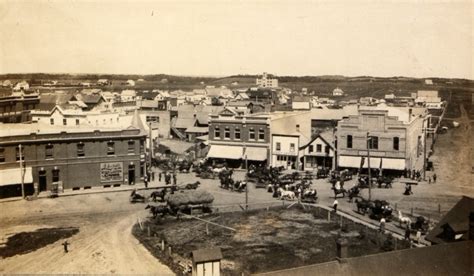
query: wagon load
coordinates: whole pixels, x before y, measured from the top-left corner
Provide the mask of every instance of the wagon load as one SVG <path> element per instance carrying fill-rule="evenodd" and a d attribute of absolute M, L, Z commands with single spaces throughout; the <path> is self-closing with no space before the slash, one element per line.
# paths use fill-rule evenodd
<path fill-rule="evenodd" d="M 169 194 L 166 199 L 166 200 L 170 206 L 175 207 L 186 205 L 210 204 L 214 201 L 213 195 L 206 191 L 202 190 L 188 190 L 186 191 L 181 191 L 173 194 Z"/>

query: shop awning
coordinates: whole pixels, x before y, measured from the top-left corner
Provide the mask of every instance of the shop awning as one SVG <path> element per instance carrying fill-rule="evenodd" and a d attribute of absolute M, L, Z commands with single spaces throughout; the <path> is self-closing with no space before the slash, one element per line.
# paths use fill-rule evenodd
<path fill-rule="evenodd" d="M 355 168 L 359 169 L 361 165 L 361 159 L 364 158 L 363 168 L 368 168 L 368 166 L 367 157 L 353 156 L 340 156 L 339 158 L 339 162 L 338 166 L 343 167 L 351 168 Z M 370 167 L 374 169 L 376 169 L 380 168 L 380 164 L 381 158 L 375 157 L 371 157 L 370 160 Z"/>
<path fill-rule="evenodd" d="M 402 170 L 406 169 L 405 168 L 405 159 L 399 159 L 383 158 L 382 165 L 383 169 Z"/>
<path fill-rule="evenodd" d="M 10 169 L 0 170 L 0 186 L 12 185 L 17 184 L 21 184 L 21 169 L 19 168 L 13 168 L 15 169 Z M 31 167 L 28 167 L 24 168 L 24 182 L 25 184 L 29 183 L 33 183 L 32 169 Z"/>
<path fill-rule="evenodd" d="M 250 147 L 246 147 L 246 150 L 243 157 L 244 159 L 247 158 L 247 160 L 258 161 L 263 161 L 267 159 L 267 149 L 265 148 Z"/>
<path fill-rule="evenodd" d="M 243 148 L 241 147 L 235 146 L 215 145 L 211 145 L 209 151 L 207 155 L 208 158 L 213 158 L 234 159 L 241 159 L 243 154 Z"/>

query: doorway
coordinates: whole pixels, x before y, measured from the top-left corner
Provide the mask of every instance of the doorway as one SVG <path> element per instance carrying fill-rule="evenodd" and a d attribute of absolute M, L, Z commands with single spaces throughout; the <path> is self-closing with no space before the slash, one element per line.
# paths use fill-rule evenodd
<path fill-rule="evenodd" d="M 46 191 L 47 187 L 47 183 L 46 172 L 45 170 L 41 170 L 40 172 L 39 170 L 39 190 L 38 192 Z"/>
<path fill-rule="evenodd" d="M 133 165 L 129 165 L 128 170 L 128 183 L 129 185 L 133 185 L 135 182 L 135 166 Z"/>

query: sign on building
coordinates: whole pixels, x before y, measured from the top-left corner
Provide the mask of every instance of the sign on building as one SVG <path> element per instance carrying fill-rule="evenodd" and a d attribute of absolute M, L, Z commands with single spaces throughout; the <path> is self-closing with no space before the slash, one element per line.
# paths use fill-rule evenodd
<path fill-rule="evenodd" d="M 123 181 L 123 163 L 121 162 L 111 162 L 109 163 L 101 163 L 100 166 L 100 176 L 101 182 L 108 182 Z"/>

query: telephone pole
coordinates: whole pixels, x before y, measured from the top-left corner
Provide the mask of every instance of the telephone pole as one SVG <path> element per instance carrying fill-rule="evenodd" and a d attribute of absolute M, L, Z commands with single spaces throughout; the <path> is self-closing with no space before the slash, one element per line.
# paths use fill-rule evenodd
<path fill-rule="evenodd" d="M 371 191 L 372 181 L 371 176 L 370 159 L 370 146 L 371 138 L 369 136 L 369 132 L 367 132 L 367 150 L 368 168 L 368 173 L 369 195 L 369 199 L 367 200 L 371 201 Z"/>
<path fill-rule="evenodd" d="M 19 154 L 20 164 L 21 182 L 21 186 L 22 198 L 25 198 L 24 182 L 24 178 L 23 161 L 22 146 L 23 145 L 19 144 Z"/>

